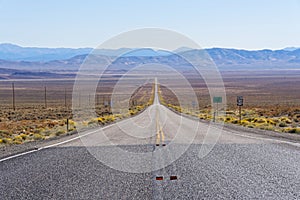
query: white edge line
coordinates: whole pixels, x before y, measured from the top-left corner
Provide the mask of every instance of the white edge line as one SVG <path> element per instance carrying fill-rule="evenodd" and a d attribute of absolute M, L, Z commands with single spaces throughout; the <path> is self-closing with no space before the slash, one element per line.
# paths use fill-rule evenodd
<path fill-rule="evenodd" d="M 254 139 L 263 140 L 272 141 L 280 143 L 283 143 L 295 146 L 300 147 L 300 143 L 294 142 L 292 142 L 281 140 L 269 138 L 264 138 L 260 137 L 250 136 L 243 135 L 236 133 L 231 133 L 238 136 L 250 138 Z"/>
<path fill-rule="evenodd" d="M 222 131 L 223 132 L 235 135 L 237 136 L 249 138 L 259 140 L 273 141 L 279 143 L 283 143 L 295 146 L 300 147 L 300 143 L 295 142 L 291 142 L 277 139 L 270 138 L 258 137 L 245 135 L 233 132 L 232 132 L 225 130 L 221 129 Z M 217 127 L 213 127 L 218 129 L 220 128 Z"/>
<path fill-rule="evenodd" d="M 11 156 L 1 159 L 0 162 L 1 162 L 11 159 L 22 156 L 28 154 L 38 151 L 39 150 L 31 150 L 26 152 L 25 152 Z"/>
<path fill-rule="evenodd" d="M 225 128 L 224 126 L 220 127 L 216 126 L 212 124 L 213 125 L 209 124 L 204 124 L 208 127 L 209 127 L 220 130 L 221 132 L 222 130 L 222 133 L 232 134 L 238 136 L 248 138 L 259 140 L 274 141 L 274 142 L 288 144 L 293 146 L 300 147 L 300 143 L 296 142 L 292 142 L 283 140 L 270 138 L 258 137 L 246 135 L 240 134 L 235 131 L 230 132 L 230 131 L 223 129 Z M 205 123 L 201 122 L 199 122 L 203 124 Z M 231 128 L 226 128 L 229 129 Z M 271 137 L 273 136 L 268 136 Z"/>
<path fill-rule="evenodd" d="M 1 162 L 8 160 L 25 155 L 30 154 L 36 152 L 40 150 L 46 149 L 57 146 L 73 141 L 89 135 L 97 132 L 101 130 L 101 129 L 103 130 L 108 128 L 116 124 L 110 124 L 110 125 L 100 128 L 97 130 L 92 131 L 82 135 L 80 135 L 71 139 L 67 140 L 57 143 L 46 146 L 36 149 L 32 150 L 17 154 L 7 157 L 6 157 L 2 159 L 0 159 L 0 163 Z"/>
<path fill-rule="evenodd" d="M 36 149 L 28 151 L 21 153 L 6 157 L 2 159 L 0 159 L 0 163 L 1 162 L 8 160 L 25 155 L 30 154 L 43 149 L 46 149 L 57 146 L 73 141 L 89 135 L 101 130 L 104 130 L 113 126 L 117 124 L 115 123 L 108 125 L 104 127 L 99 127 L 99 129 L 89 132 L 85 133 L 87 134 L 80 135 L 71 139 L 67 140 L 57 143 L 56 143 L 46 146 Z M 129 119 L 122 120 L 122 122 L 126 121 L 127 120 L 132 120 L 132 118 L 127 118 Z M 150 107 L 146 108 L 149 109 L 149 108 Z"/>

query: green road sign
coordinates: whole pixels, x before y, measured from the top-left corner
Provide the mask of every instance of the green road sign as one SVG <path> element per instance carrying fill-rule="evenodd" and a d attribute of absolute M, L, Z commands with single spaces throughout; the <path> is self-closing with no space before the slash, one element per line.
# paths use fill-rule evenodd
<path fill-rule="evenodd" d="M 222 97 L 213 97 L 213 103 L 222 103 Z"/>

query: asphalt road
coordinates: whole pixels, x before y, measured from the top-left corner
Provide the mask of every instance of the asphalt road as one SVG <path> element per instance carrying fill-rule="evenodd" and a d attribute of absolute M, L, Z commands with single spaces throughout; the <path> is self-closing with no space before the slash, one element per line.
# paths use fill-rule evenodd
<path fill-rule="evenodd" d="M 154 104 L 137 116 L 109 126 L 91 131 L 87 131 L 70 140 L 49 146 L 45 146 L 39 150 L 6 159 L 0 160 L 0 199 L 300 199 L 300 147 L 298 143 L 293 143 L 270 137 L 258 135 L 248 132 L 240 132 L 226 129 L 222 131 L 218 125 L 210 128 L 208 124 L 180 116 L 160 105 L 156 96 Z"/>

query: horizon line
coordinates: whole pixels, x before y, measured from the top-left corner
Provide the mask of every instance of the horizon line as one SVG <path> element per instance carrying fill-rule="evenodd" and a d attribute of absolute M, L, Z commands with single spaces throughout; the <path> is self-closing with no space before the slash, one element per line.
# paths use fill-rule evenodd
<path fill-rule="evenodd" d="M 287 46 L 280 48 L 251 48 L 235 47 L 231 47 L 213 46 L 208 46 L 206 47 L 201 47 L 201 49 L 231 49 L 240 50 L 251 51 L 270 50 L 274 51 L 278 50 L 291 49 L 300 49 L 300 47 L 294 46 Z M 23 48 L 38 48 L 57 49 L 64 49 L 62 48 L 69 49 L 97 49 L 92 47 L 87 46 L 83 47 L 65 46 L 52 47 L 46 46 L 25 46 L 14 43 L 6 42 L 2 42 L 0 45 L 10 45 L 17 46 Z M 179 48 L 190 48 L 188 47 L 183 46 Z M 118 49 L 127 48 L 129 47 L 127 47 L 123 47 L 121 48 Z M 118 50 L 116 49 L 107 49 L 110 50 Z M 178 49 L 175 49 L 172 51 L 176 50 Z M 145 48 L 147 48 L 146 46 Z M 191 47 L 190 49 L 192 49 Z"/>

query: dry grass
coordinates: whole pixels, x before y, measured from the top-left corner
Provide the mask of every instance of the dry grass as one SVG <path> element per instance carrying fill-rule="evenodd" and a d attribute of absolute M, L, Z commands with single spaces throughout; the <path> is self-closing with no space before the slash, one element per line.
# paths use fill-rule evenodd
<path fill-rule="evenodd" d="M 244 96 L 244 105 L 242 111 L 242 118 L 241 125 L 246 127 L 277 131 L 285 133 L 292 133 L 299 134 L 300 120 L 300 71 L 269 72 L 264 71 L 260 72 L 227 72 L 222 74 L 226 88 L 227 100 L 226 116 L 217 118 L 228 123 L 239 124 L 238 109 L 236 105 L 236 96 L 240 95 Z M 75 130 L 79 125 L 72 121 L 71 102 L 72 89 L 74 80 L 48 80 L 46 81 L 34 80 L 28 81 L 15 81 L 16 103 L 16 111 L 12 110 L 11 99 L 12 101 L 11 81 L 0 81 L 0 144 L 19 144 L 25 142 L 36 140 L 41 140 L 61 135 L 66 133 L 66 118 L 71 119 L 69 130 Z M 130 104 L 130 108 L 124 113 L 116 114 L 112 114 L 110 106 L 105 106 L 103 102 L 109 100 L 114 85 L 117 78 L 102 83 L 101 90 L 97 90 L 96 105 L 97 118 L 87 120 L 83 126 L 93 126 L 97 124 L 103 125 L 119 119 L 132 116 L 140 112 L 153 102 L 153 85 L 146 85 L 136 90 L 128 102 L 135 102 Z M 197 96 L 199 105 L 197 110 L 192 108 L 188 99 L 180 105 L 176 96 L 172 91 L 162 85 L 159 89 L 161 103 L 172 108 L 177 111 L 196 116 L 207 121 L 212 119 L 211 109 L 212 107 L 208 90 L 205 85 L 204 81 L 200 81 L 191 75 L 187 77 L 192 85 Z M 47 86 L 47 109 L 44 105 L 44 86 Z M 183 91 L 186 90 L 175 79 L 173 85 Z M 67 92 L 67 108 L 65 105 L 65 89 Z"/>
<path fill-rule="evenodd" d="M 251 128 L 257 128 L 267 130 L 272 130 L 280 132 L 299 133 L 300 125 L 300 71 L 268 72 L 263 71 L 259 72 L 229 72 L 223 73 L 223 77 L 226 90 L 227 100 L 227 110 L 219 110 L 226 113 L 225 117 L 220 117 L 217 119 L 228 123 L 239 124 L 239 117 L 238 108 L 236 105 L 236 100 L 237 96 L 244 96 L 244 105 L 242 108 L 242 118 L 241 125 Z M 180 105 L 174 93 L 164 86 L 160 86 L 161 102 L 176 111 L 192 115 L 197 116 L 201 119 L 208 120 L 212 120 L 212 105 L 210 100 L 211 98 L 204 82 L 197 82 L 190 78 L 190 82 L 194 89 L 198 98 L 199 106 L 199 110 L 192 109 L 190 102 L 180 102 Z M 184 92 L 185 88 L 179 88 Z"/>
<path fill-rule="evenodd" d="M 65 134 L 69 131 L 76 130 L 76 126 L 92 126 L 96 124 L 103 125 L 114 122 L 115 120 L 133 116 L 140 112 L 153 102 L 154 88 L 152 84 L 145 85 L 137 89 L 132 96 L 129 102 L 135 102 L 129 106 L 127 114 L 112 114 L 111 109 L 109 105 L 104 105 L 104 101 L 108 101 L 110 98 L 110 91 L 112 90 L 107 89 L 101 93 L 97 93 L 97 98 L 95 107 L 96 114 L 99 116 L 95 119 L 91 119 L 85 123 L 80 125 L 72 121 L 71 98 L 71 94 L 68 90 L 67 105 L 65 108 L 64 95 L 65 86 L 70 88 L 70 81 L 55 82 L 57 84 L 51 83 L 47 88 L 48 98 L 47 109 L 43 103 L 43 86 L 37 87 L 38 83 L 33 81 L 30 85 L 26 81 L 21 90 L 16 86 L 16 96 L 17 102 L 16 110 L 13 110 L 11 104 L 8 103 L 10 88 L 10 84 L 5 83 L 1 85 L 2 89 L 0 91 L 5 92 L 7 99 L 2 99 L 0 114 L 0 145 L 15 144 L 19 144 L 36 140 L 43 140 Z M 69 130 L 67 131 L 66 119 L 69 119 Z M 22 85 L 20 82 L 14 86 Z M 35 102 L 31 100 L 35 98 Z"/>

